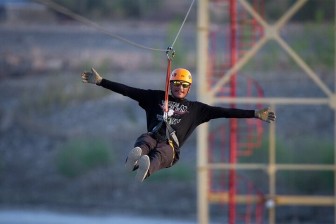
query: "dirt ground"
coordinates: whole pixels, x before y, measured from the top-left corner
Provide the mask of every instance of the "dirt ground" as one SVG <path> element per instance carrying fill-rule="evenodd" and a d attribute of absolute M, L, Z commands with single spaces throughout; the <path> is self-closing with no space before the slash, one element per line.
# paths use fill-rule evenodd
<path fill-rule="evenodd" d="M 155 55 L 151 52 L 143 52 L 121 44 L 117 41 L 81 27 L 71 25 L 58 27 L 37 26 L 27 27 L 22 26 L 14 27 L 4 25 L 0 30 L 2 59 L 1 72 L 1 147 L 1 206 L 6 207 L 36 207 L 67 211 L 71 210 L 87 213 L 107 213 L 111 212 L 160 216 L 195 218 L 196 210 L 195 165 L 195 146 L 193 142 L 185 146 L 191 149 L 188 157 L 181 161 L 191 174 L 187 181 L 168 180 L 163 183 L 160 179 L 146 182 L 142 184 L 134 183 L 134 177 L 124 171 L 123 166 L 127 153 L 132 147 L 136 138 L 145 130 L 145 114 L 135 103 L 115 94 L 111 94 L 107 91 L 81 83 L 80 78 L 81 72 L 93 66 L 106 77 L 130 84 L 136 79 L 138 87 L 162 88 L 164 79 L 156 78 L 162 76 L 160 65 L 153 71 L 147 68 L 154 65 L 151 61 Z M 66 143 L 75 139 L 89 139 L 107 142 L 114 160 L 110 163 L 73 178 L 64 177 L 58 172 L 55 161 L 58 152 Z M 150 40 L 146 39 L 146 43 L 161 45 L 166 34 L 161 27 Z M 144 33 L 141 29 L 121 32 L 127 38 L 135 40 L 143 39 Z M 77 96 L 72 93 L 80 91 Z"/>
<path fill-rule="evenodd" d="M 75 223 L 88 224 L 94 224 L 98 223 L 103 224 L 131 224 L 135 223 L 142 224 L 192 224 L 197 222 L 195 221 L 188 221 L 177 219 L 166 219 L 154 218 L 138 216 L 113 214 L 105 215 L 91 215 L 64 213 L 54 212 L 50 212 L 38 210 L 4 210 L 0 212 L 0 219 L 2 224 L 13 224 L 17 223 L 34 224 L 71 224 Z"/>

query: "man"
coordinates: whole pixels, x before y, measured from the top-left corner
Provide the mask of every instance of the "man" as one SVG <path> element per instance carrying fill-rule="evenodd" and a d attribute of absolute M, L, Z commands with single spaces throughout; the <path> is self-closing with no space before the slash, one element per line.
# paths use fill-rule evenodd
<path fill-rule="evenodd" d="M 141 182 L 155 172 L 161 169 L 169 167 L 173 165 L 179 160 L 180 150 L 183 144 L 195 129 L 199 125 L 212 119 L 221 118 L 257 118 L 267 122 L 275 121 L 275 114 L 267 108 L 257 111 L 217 107 L 208 105 L 200 102 L 187 100 L 186 97 L 189 92 L 192 82 L 192 75 L 188 70 L 181 68 L 175 69 L 170 76 L 170 87 L 171 94 L 168 99 L 168 106 L 169 110 L 164 113 L 163 109 L 165 104 L 165 92 L 158 90 L 146 90 L 132 87 L 104 79 L 92 68 L 90 72 L 83 72 L 81 76 L 84 83 L 89 83 L 98 85 L 137 101 L 141 107 L 145 110 L 147 119 L 147 132 L 141 135 L 136 141 L 134 147 L 128 154 L 125 165 L 126 169 L 130 171 L 137 170 L 136 179 Z"/>

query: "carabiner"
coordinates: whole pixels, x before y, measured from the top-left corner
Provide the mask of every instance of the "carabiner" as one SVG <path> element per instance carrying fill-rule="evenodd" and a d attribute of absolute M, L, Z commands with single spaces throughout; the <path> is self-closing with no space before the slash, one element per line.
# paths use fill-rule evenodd
<path fill-rule="evenodd" d="M 171 60 L 174 58 L 175 54 L 175 52 L 173 48 L 172 47 L 168 47 L 166 53 L 168 59 Z"/>

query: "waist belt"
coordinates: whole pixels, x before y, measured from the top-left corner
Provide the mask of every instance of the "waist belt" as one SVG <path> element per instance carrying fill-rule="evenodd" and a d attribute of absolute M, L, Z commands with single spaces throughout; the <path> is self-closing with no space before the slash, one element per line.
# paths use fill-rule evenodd
<path fill-rule="evenodd" d="M 166 141 L 166 136 L 163 135 L 157 132 L 150 131 L 152 132 L 149 132 L 156 140 L 161 142 Z"/>
<path fill-rule="evenodd" d="M 172 141 L 177 145 L 175 146 L 179 147 L 179 142 L 176 135 L 176 131 L 168 124 L 168 122 L 162 121 L 157 125 L 155 126 L 151 132 L 158 138 L 163 138 L 165 140 Z M 166 126 L 166 136 L 164 137 L 157 132 L 161 129 L 162 125 L 165 122 Z"/>

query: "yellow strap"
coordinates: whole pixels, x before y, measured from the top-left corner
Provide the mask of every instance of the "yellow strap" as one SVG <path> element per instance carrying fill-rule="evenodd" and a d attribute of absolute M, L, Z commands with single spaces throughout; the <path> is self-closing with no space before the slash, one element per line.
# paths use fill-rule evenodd
<path fill-rule="evenodd" d="M 174 141 L 168 140 L 168 143 L 171 147 L 173 151 L 173 159 L 171 163 L 171 166 L 174 161 L 175 157 L 175 152 L 173 142 Z"/>

